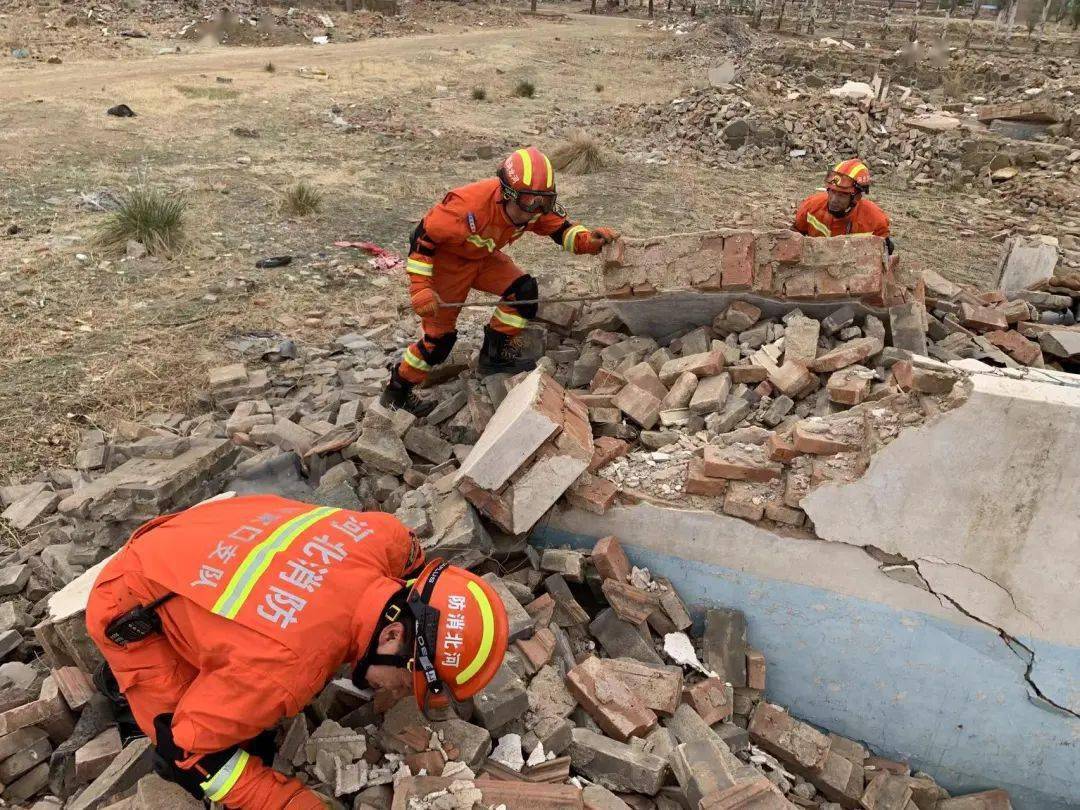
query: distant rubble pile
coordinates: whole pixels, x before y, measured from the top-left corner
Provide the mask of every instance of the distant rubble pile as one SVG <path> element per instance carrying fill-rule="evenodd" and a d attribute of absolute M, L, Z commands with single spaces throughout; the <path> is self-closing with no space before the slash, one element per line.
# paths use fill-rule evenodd
<path fill-rule="evenodd" d="M 303 718 L 286 723 L 281 765 L 362 807 L 386 808 L 394 783 L 421 809 L 549 800 L 566 807 L 623 807 L 602 789 L 653 796 L 658 808 L 683 795 L 707 808 L 863 806 L 864 810 L 1007 808 L 1004 797 L 983 805 L 939 803 L 936 785 L 896 764 L 872 765 L 858 745 L 835 741 L 761 701 L 763 682 L 746 680 L 764 661 L 746 650 L 745 623 L 729 611 L 706 621 L 703 671 L 665 667 L 654 637 L 688 630 L 689 620 L 670 584 L 626 567 L 611 541 L 586 558 L 569 551 L 536 552 L 526 545 L 529 530 L 553 507 L 604 512 L 618 501 L 688 504 L 793 531 L 813 532 L 799 504 L 812 488 L 861 476 L 872 454 L 908 429 L 964 403 L 973 371 L 1062 378 L 1080 366 L 1079 276 L 1055 274 L 1058 249 L 1048 240 L 1016 240 L 1003 258 L 1000 290 L 980 293 L 932 274 L 902 282 L 876 237 L 823 240 L 784 231 L 721 231 L 618 243 L 604 252 L 602 274 L 608 293 L 628 298 L 612 307 L 549 303 L 523 337 L 539 368 L 515 377 L 475 377 L 466 340 L 431 377 L 437 408 L 423 420 L 376 404 L 389 364 L 413 333 L 390 306 L 324 348 L 266 340 L 256 361 L 213 369 L 200 415 L 165 414 L 85 432 L 71 464 L 0 488 L 0 519 L 18 541 L 0 561 L 0 736 L 0 779 L 12 804 L 48 793 L 87 810 L 137 790 L 130 808 L 176 806 L 153 796 L 172 787 L 149 777 L 146 741 L 124 742 L 87 677 L 101 659 L 85 632 L 82 611 L 95 570 L 141 522 L 219 493 L 271 491 L 313 503 L 394 513 L 419 536 L 426 550 L 489 574 L 509 608 L 515 653 L 466 718 L 424 732 L 409 704 L 366 699 L 342 681 L 331 684 Z M 678 662 L 692 645 L 665 640 L 664 648 Z M 537 713 L 532 694 L 567 696 Z M 594 785 L 565 786 L 571 772 Z M 511 780 L 492 788 L 475 775 Z"/>
<path fill-rule="evenodd" d="M 798 50 L 770 46 L 768 38 L 736 59 L 730 71 L 707 71 L 712 86 L 701 87 L 669 102 L 620 108 L 614 115 L 645 134 L 625 147 L 654 161 L 668 155 L 694 154 L 708 164 L 718 166 L 735 161 L 805 161 L 810 164 L 831 164 L 840 155 L 860 155 L 885 175 L 896 173 L 915 183 L 1006 184 L 1019 174 L 1025 179 L 1014 184 L 1024 207 L 1050 205 L 1071 209 L 1076 194 L 1055 196 L 1052 180 L 1080 180 L 1080 124 L 1075 101 L 1080 79 L 1067 59 L 1061 68 L 1024 76 L 1034 87 L 1013 88 L 1018 71 L 986 64 L 969 66 L 972 71 L 987 67 L 985 83 L 976 71 L 973 81 L 991 88 L 965 92 L 954 102 L 942 90 L 971 60 L 957 52 L 932 68 L 926 53 L 898 53 L 888 58 L 870 56 L 826 37 L 819 45 Z M 1031 188 L 1035 177 L 1046 187 Z"/>

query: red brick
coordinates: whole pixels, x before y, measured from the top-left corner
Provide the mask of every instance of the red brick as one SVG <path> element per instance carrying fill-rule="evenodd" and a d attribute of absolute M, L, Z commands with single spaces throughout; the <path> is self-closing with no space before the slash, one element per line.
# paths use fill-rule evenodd
<path fill-rule="evenodd" d="M 749 688 L 764 691 L 766 687 L 766 660 L 764 656 L 760 651 L 753 649 L 748 649 L 746 655 L 746 661 L 748 685 Z"/>
<path fill-rule="evenodd" d="M 999 309 L 962 303 L 960 307 L 959 321 L 967 328 L 982 332 L 1008 329 L 1008 322 L 1003 312 Z"/>
<path fill-rule="evenodd" d="M 617 393 L 626 383 L 626 379 L 620 373 L 604 368 L 600 368 L 596 373 L 590 383 L 589 388 L 592 393 L 597 394 L 607 394 L 612 395 Z"/>
<path fill-rule="evenodd" d="M 751 716 L 748 730 L 753 741 L 766 751 L 802 773 L 819 771 L 824 765 L 830 748 L 830 739 L 810 726 L 794 719 L 781 707 L 763 702 L 756 706 Z"/>
<path fill-rule="evenodd" d="M 600 329 L 590 331 L 587 337 L 587 341 L 591 343 L 605 348 L 616 344 L 626 339 L 627 335 Z"/>
<path fill-rule="evenodd" d="M 851 365 L 862 363 L 874 355 L 882 351 L 883 345 L 881 339 L 874 337 L 864 337 L 845 342 L 826 353 L 817 357 L 810 366 L 812 370 L 820 373 L 836 371 Z"/>
<path fill-rule="evenodd" d="M 802 259 L 803 252 L 802 247 L 803 235 L 797 232 L 791 231 L 779 234 L 775 237 L 770 254 L 772 260 L 784 264 L 798 264 Z"/>
<path fill-rule="evenodd" d="M 775 433 L 769 437 L 766 443 L 766 448 L 769 459 L 773 461 L 784 463 L 789 462 L 803 454 L 795 446 L 790 436 Z"/>
<path fill-rule="evenodd" d="M 728 482 L 724 479 L 710 478 L 704 474 L 704 459 L 694 458 L 689 461 L 685 491 L 688 495 L 721 496 L 725 493 Z"/>
<path fill-rule="evenodd" d="M 938 372 L 916 366 L 909 361 L 904 360 L 895 362 L 890 370 L 894 381 L 903 391 L 915 391 L 932 395 L 946 393 L 951 390 L 957 379 L 953 374 Z"/>
<path fill-rule="evenodd" d="M 732 447 L 718 447 L 714 445 L 707 445 L 704 450 L 704 472 L 709 477 L 763 482 L 779 478 L 782 471 L 781 465 L 767 460 L 764 449 L 757 447 L 745 450 Z"/>
<path fill-rule="evenodd" d="M 603 515 L 613 505 L 618 495 L 619 489 L 614 483 L 604 478 L 584 472 L 566 492 L 565 496 L 571 504 L 591 513 Z"/>
<path fill-rule="evenodd" d="M 1013 325 L 1021 321 L 1029 320 L 1030 312 L 1029 304 L 1025 301 L 1021 300 L 1015 300 L 1002 305 L 1000 309 L 1009 324 Z"/>
<path fill-rule="evenodd" d="M 528 674 L 533 674 L 545 665 L 551 661 L 556 642 L 554 634 L 548 627 L 537 629 L 531 638 L 515 640 L 514 645 L 526 667 Z"/>
<path fill-rule="evenodd" d="M 765 365 L 768 380 L 776 389 L 788 396 L 795 398 L 807 392 L 816 381 L 814 376 L 803 363 L 787 360 L 780 367 L 773 364 Z"/>
<path fill-rule="evenodd" d="M 988 290 L 980 293 L 975 297 L 985 305 L 1002 304 L 1008 301 L 1004 293 L 999 290 Z"/>
<path fill-rule="evenodd" d="M 548 593 L 546 593 L 535 598 L 525 606 L 525 612 L 529 614 L 532 618 L 534 627 L 547 627 L 555 616 L 555 597 Z"/>
<path fill-rule="evenodd" d="M 642 362 L 628 369 L 624 374 L 626 381 L 635 384 L 662 400 L 667 396 L 668 390 L 660 381 L 656 372 L 649 363 Z"/>
<path fill-rule="evenodd" d="M 631 383 L 622 388 L 612 401 L 613 405 L 618 408 L 631 419 L 644 429 L 649 430 L 658 422 L 661 400 L 657 397 L 635 384 Z"/>
<path fill-rule="evenodd" d="M 871 384 L 870 377 L 849 368 L 834 372 L 830 377 L 827 383 L 827 390 L 830 401 L 840 404 L 849 405 L 856 405 L 862 402 L 870 392 Z"/>
<path fill-rule="evenodd" d="M 772 385 L 767 379 L 759 383 L 753 390 L 756 396 L 762 398 L 772 396 L 774 389 Z"/>
<path fill-rule="evenodd" d="M 565 679 L 567 687 L 585 710 L 606 734 L 624 743 L 632 736 L 641 737 L 657 725 L 657 715 L 642 703 L 638 697 L 596 657 L 590 657 L 568 672 Z"/>
<path fill-rule="evenodd" d="M 658 608 L 659 604 L 656 596 L 633 586 L 626 582 L 613 579 L 604 579 L 601 584 L 603 594 L 617 615 L 622 619 L 636 626 L 648 620 L 649 616 Z"/>
<path fill-rule="evenodd" d="M 407 755 L 404 760 L 414 775 L 423 770 L 430 776 L 437 777 L 441 775 L 446 762 L 446 759 L 442 752 L 434 750 Z"/>
<path fill-rule="evenodd" d="M 997 789 L 967 795 L 957 796 L 941 801 L 937 806 L 937 810 L 1011 810 L 1012 806 L 1008 791 Z"/>
<path fill-rule="evenodd" d="M 69 707 L 74 710 L 82 708 L 96 692 L 89 675 L 77 667 L 69 666 L 52 670 L 52 675 L 60 691 Z"/>
<path fill-rule="evenodd" d="M 597 394 L 593 393 L 585 394 L 574 392 L 571 395 L 576 402 L 587 409 L 612 407 L 611 402 L 613 394 Z"/>
<path fill-rule="evenodd" d="M 845 452 L 851 452 L 859 450 L 862 444 L 854 439 L 856 438 L 837 434 L 830 430 L 821 432 L 812 430 L 807 422 L 801 421 L 794 426 L 793 435 L 795 448 L 804 453 L 820 455 L 830 455 Z"/>
<path fill-rule="evenodd" d="M 724 241 L 722 271 L 722 285 L 724 290 L 741 290 L 750 289 L 753 283 L 753 274 L 755 235 L 751 232 L 735 234 L 725 237 Z"/>
<path fill-rule="evenodd" d="M 729 486 L 724 499 L 723 508 L 724 513 L 747 520 L 756 521 L 761 520 L 764 515 L 765 499 L 759 485 L 744 481 L 733 481 Z"/>
<path fill-rule="evenodd" d="M 784 796 L 766 777 L 763 776 L 752 781 L 741 781 L 728 788 L 715 791 L 702 797 L 697 810 L 791 810 L 793 806 Z"/>
<path fill-rule="evenodd" d="M 1023 337 L 1020 333 L 1013 330 L 1003 331 L 999 330 L 990 332 L 985 335 L 987 340 L 1007 353 L 1016 361 L 1025 365 L 1043 367 L 1043 357 L 1041 349 L 1038 344 Z"/>
<path fill-rule="evenodd" d="M 765 517 L 775 522 L 795 526 L 802 526 L 805 521 L 805 513 L 800 509 L 790 507 L 780 502 L 774 501 L 766 502 L 765 509 Z"/>
<path fill-rule="evenodd" d="M 733 383 L 738 383 L 755 384 L 765 380 L 768 375 L 767 369 L 758 365 L 741 365 L 739 366 L 731 366 L 726 369 L 730 374 Z"/>
<path fill-rule="evenodd" d="M 621 545 L 617 538 L 613 536 L 608 536 L 598 540 L 591 553 L 590 560 L 602 579 L 613 579 L 620 582 L 627 582 L 631 572 L 631 566 Z"/>
<path fill-rule="evenodd" d="M 706 678 L 685 691 L 688 702 L 708 725 L 713 725 L 731 717 L 733 708 L 727 685 L 724 681 L 718 678 Z"/>
<path fill-rule="evenodd" d="M 686 372 L 692 373 L 699 378 L 714 376 L 720 373 L 724 367 L 724 353 L 718 350 L 676 358 L 664 363 L 659 373 L 659 379 L 665 385 L 670 385 L 680 376 Z"/>
<path fill-rule="evenodd" d="M 658 666 L 654 664 L 648 664 L 629 658 L 603 659 L 602 664 L 627 685 L 644 705 L 655 712 L 673 715 L 682 701 L 683 685 L 683 674 L 678 666 Z"/>

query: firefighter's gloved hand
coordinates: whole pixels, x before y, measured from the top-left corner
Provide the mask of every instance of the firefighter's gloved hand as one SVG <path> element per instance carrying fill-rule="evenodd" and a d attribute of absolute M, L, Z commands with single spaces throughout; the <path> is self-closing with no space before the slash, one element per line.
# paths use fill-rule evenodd
<path fill-rule="evenodd" d="M 605 244 L 611 243 L 618 239 L 620 235 L 618 231 L 612 228 L 604 227 L 599 227 L 590 231 L 585 248 L 582 252 L 590 254 L 598 254 Z"/>
<path fill-rule="evenodd" d="M 414 291 L 411 295 L 411 303 L 414 310 L 419 317 L 433 317 L 439 312 L 439 304 L 434 290 L 429 287 L 423 287 Z"/>

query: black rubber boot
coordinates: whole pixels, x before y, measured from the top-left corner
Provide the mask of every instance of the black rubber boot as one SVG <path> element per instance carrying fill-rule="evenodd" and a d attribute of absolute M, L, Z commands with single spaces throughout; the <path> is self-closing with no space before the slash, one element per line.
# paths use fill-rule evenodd
<path fill-rule="evenodd" d="M 536 366 L 536 359 L 522 358 L 519 344 L 516 337 L 512 337 L 485 326 L 484 331 L 484 339 L 477 362 L 477 371 L 480 377 L 498 373 L 516 374 L 525 371 L 532 371 Z"/>
<path fill-rule="evenodd" d="M 434 408 L 436 403 L 421 398 L 413 392 L 413 384 L 401 378 L 396 367 L 391 372 L 391 376 L 380 397 L 379 401 L 382 406 L 390 410 L 405 410 L 420 418 L 429 414 Z"/>

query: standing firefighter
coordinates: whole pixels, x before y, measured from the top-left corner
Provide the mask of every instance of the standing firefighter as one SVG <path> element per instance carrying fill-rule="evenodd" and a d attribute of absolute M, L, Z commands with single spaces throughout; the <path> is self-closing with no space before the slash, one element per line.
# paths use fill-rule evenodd
<path fill-rule="evenodd" d="M 565 250 L 577 254 L 597 254 L 604 244 L 619 237 L 616 231 L 606 228 L 589 229 L 571 222 L 556 201 L 555 176 L 549 159 L 535 147 L 519 149 L 504 160 L 495 177 L 455 189 L 428 212 L 412 234 L 407 268 L 412 306 L 421 319 L 423 336 L 406 349 L 402 361 L 394 369 L 380 400 L 384 406 L 424 415 L 434 406 L 415 396 L 412 388 L 425 380 L 432 367 L 446 361 L 457 339 L 456 323 L 460 310 L 456 307 L 441 307 L 438 302 L 463 303 L 472 288 L 499 296 L 501 300 L 486 328 L 477 366 L 480 375 L 533 369 L 535 362 L 521 357 L 515 338 L 537 313 L 536 303 L 513 303 L 538 299 L 537 279 L 525 273 L 502 251 L 528 231 L 550 237 Z"/>
<path fill-rule="evenodd" d="M 892 244 L 888 217 L 880 207 L 865 197 L 870 191 L 870 173 L 865 164 L 856 157 L 839 163 L 826 176 L 826 191 L 815 193 L 804 200 L 799 206 L 793 227 L 797 231 L 807 236 L 822 237 L 870 234 L 885 238 L 888 249 L 892 253 Z"/>
<path fill-rule="evenodd" d="M 343 664 L 353 666 L 352 680 L 361 688 L 411 688 L 423 709 L 468 698 L 489 682 L 500 665 L 508 642 L 504 606 L 487 583 L 466 571 L 435 560 L 425 565 L 421 549 L 404 525 L 390 515 L 315 506 L 261 494 L 211 502 L 144 524 L 102 571 L 94 585 L 87 609 L 87 627 L 109 663 L 100 680 L 119 702 L 126 699 L 136 722 L 154 743 L 156 770 L 197 797 L 248 810 L 321 810 L 325 803 L 303 784 L 272 769 L 274 725 L 281 719 L 301 712 Z"/>

